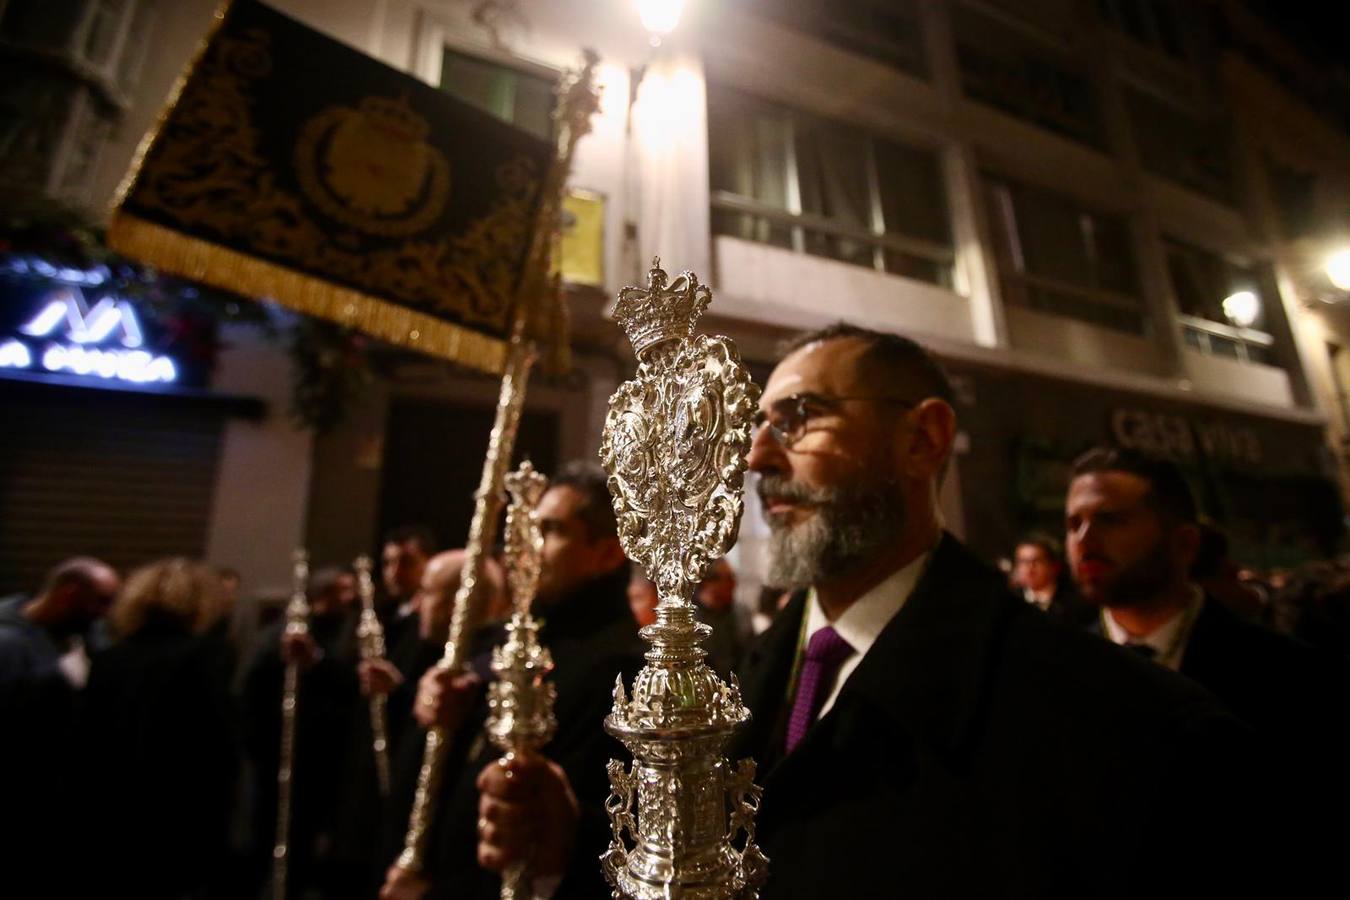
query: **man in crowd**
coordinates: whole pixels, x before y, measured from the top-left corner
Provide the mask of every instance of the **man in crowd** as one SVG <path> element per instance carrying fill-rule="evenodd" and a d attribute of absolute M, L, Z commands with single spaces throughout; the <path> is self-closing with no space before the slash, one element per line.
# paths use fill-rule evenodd
<path fill-rule="evenodd" d="M 490 679 L 489 650 L 504 638 L 500 627 L 482 633 L 471 671 L 458 677 L 436 668 L 422 678 L 415 712 L 424 727 L 439 724 L 453 735 L 430 857 L 421 879 L 394 866 L 381 897 L 497 897 L 508 853 L 530 849 L 536 892 L 560 900 L 607 895 L 597 860 L 610 834 L 603 806 L 608 790 L 605 762 L 624 751 L 602 728 L 616 674 L 630 680 L 640 666 L 642 647 L 626 594 L 629 577 L 604 474 L 596 465 L 574 463 L 563 468 L 553 479 L 537 510 L 544 543 L 534 614 L 542 622 L 539 637 L 554 661 L 556 734 L 540 755 L 521 756 L 508 765 L 497 761 L 501 753 L 484 739 L 486 708 L 481 685 Z"/>
<path fill-rule="evenodd" d="M 1073 575 L 1084 598 L 1101 609 L 1098 633 L 1144 657 L 1198 682 L 1258 732 L 1266 767 L 1274 772 L 1289 806 L 1280 831 L 1296 836 L 1310 863 L 1329 856 L 1309 852 L 1318 836 L 1307 826 L 1323 822 L 1350 799 L 1343 762 L 1350 744 L 1344 711 L 1350 695 L 1350 679 L 1342 663 L 1243 619 L 1195 584 L 1196 560 L 1206 543 L 1188 481 L 1174 464 L 1124 449 L 1096 448 L 1082 455 L 1074 464 L 1066 505 L 1067 542 Z M 1294 870 L 1310 876 L 1306 865 Z"/>
<path fill-rule="evenodd" d="M 1059 628 L 1008 593 L 1005 579 L 942 531 L 936 498 L 956 430 L 948 379 L 920 346 L 897 336 L 840 325 L 800 339 L 773 373 L 759 402 L 762 418 L 749 454 L 771 531 L 770 580 L 799 588 L 742 666 L 743 694 L 753 717 L 730 756 L 754 755 L 764 793 L 757 821 L 759 841 L 770 861 L 763 897 L 1002 896 L 1126 897 L 1222 889 L 1247 873 L 1245 808 L 1230 790 L 1228 761 L 1248 747 L 1242 727 L 1194 686 L 1073 630 Z M 537 792 L 532 808 L 515 792 L 518 818 L 498 817 L 480 836 L 479 857 L 495 867 L 521 859 L 529 840 L 552 847 L 548 828 L 508 828 L 506 823 L 541 822 L 557 808 L 556 772 L 534 771 L 528 788 Z M 484 773 L 484 794 L 491 800 L 498 786 Z"/>
<path fill-rule="evenodd" d="M 439 657 L 439 648 L 436 640 L 423 636 L 422 605 L 427 598 L 441 596 L 451 580 L 458 578 L 458 567 L 448 558 L 441 559 L 428 584 L 428 564 L 435 550 L 435 541 L 429 530 L 418 526 L 406 526 L 394 530 L 386 537 L 382 551 L 382 577 L 384 592 L 380 608 L 387 652 L 385 659 L 359 662 L 358 670 L 362 691 L 365 695 L 384 694 L 390 696 L 387 703 L 391 745 L 401 738 L 403 730 L 410 721 L 417 680 Z"/>
<path fill-rule="evenodd" d="M 331 896 L 365 900 L 379 892 L 389 861 L 401 848 L 423 755 L 423 734 L 412 717 L 417 681 L 444 654 L 445 640 L 464 562 L 462 548 L 437 554 L 426 561 L 412 605 L 417 611 L 417 644 L 398 666 L 386 660 L 379 664 L 361 664 L 362 695 L 351 730 L 336 851 L 348 870 L 347 890 Z M 379 692 L 390 696 L 385 708 L 387 751 L 390 763 L 391 783 L 390 797 L 379 793 L 370 721 L 369 697 Z M 489 557 L 482 577 L 487 587 L 487 606 L 499 609 L 504 603 L 507 579 L 499 564 Z"/>
<path fill-rule="evenodd" d="M 1013 583 L 1021 592 L 1024 600 L 1041 610 L 1072 625 L 1085 626 L 1095 618 L 1094 610 L 1078 598 L 1064 572 L 1063 558 L 1058 541 L 1043 533 L 1034 533 L 1026 536 L 1017 544 L 1014 553 Z"/>
<path fill-rule="evenodd" d="M 120 578 L 111 567 L 96 558 L 79 557 L 64 561 L 49 573 L 37 597 L 18 595 L 0 600 L 0 698 L 6 703 L 26 701 L 29 690 L 44 694 L 49 690 L 62 691 L 83 686 L 87 674 L 88 660 L 84 652 L 84 638 L 93 626 L 107 614 L 121 585 Z"/>
<path fill-rule="evenodd" d="M 754 718 L 735 751 L 759 759 L 764 793 L 758 837 L 771 862 L 764 897 L 865 896 L 1132 896 L 1218 884 L 1238 868 L 1227 857 L 1240 843 L 1221 765 L 1209 766 L 1209 751 L 1226 743 L 1242 748 L 1242 730 L 1196 690 L 1051 622 L 1008 594 L 1004 578 L 943 531 L 936 498 L 957 431 L 950 384 L 939 366 L 920 346 L 904 338 L 841 324 L 799 339 L 773 372 L 760 399 L 761 420 L 749 456 L 771 532 L 769 581 L 799 589 L 743 665 L 743 692 Z M 1220 857 L 1228 867 L 1224 874 L 1210 871 Z"/>
<path fill-rule="evenodd" d="M 85 650 L 86 634 L 107 614 L 122 584 L 118 575 L 106 562 L 81 556 L 64 561 L 50 571 L 36 597 L 17 595 L 0 600 L 0 724 L 0 770 L 6 777 L 0 843 L 11 860 L 22 861 L 23 870 L 42 874 L 44 895 L 55 896 L 70 874 L 69 861 L 55 836 L 71 833 L 72 819 L 78 818 L 78 798 L 68 791 L 74 767 L 88 764 L 76 755 L 72 737 L 76 724 L 78 694 L 88 676 L 89 660 Z"/>

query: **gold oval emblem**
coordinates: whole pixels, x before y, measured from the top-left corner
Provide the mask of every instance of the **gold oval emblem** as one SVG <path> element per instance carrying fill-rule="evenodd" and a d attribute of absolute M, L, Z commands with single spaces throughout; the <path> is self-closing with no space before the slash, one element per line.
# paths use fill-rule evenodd
<path fill-rule="evenodd" d="M 450 192 L 449 164 L 443 155 L 425 141 L 429 124 L 403 100 L 367 96 L 355 107 L 333 107 L 315 116 L 301 128 L 295 151 L 296 172 L 303 193 L 321 212 L 340 223 L 370 234 L 388 237 L 410 236 L 427 228 L 441 216 Z"/>

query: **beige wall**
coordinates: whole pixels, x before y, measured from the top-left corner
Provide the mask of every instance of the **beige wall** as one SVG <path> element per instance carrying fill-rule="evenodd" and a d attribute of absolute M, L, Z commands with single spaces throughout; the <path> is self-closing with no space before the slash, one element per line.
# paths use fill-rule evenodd
<path fill-rule="evenodd" d="M 266 418 L 257 422 L 233 419 L 226 423 L 207 539 L 206 557 L 210 563 L 239 569 L 247 593 L 283 594 L 290 589 L 292 551 L 303 544 L 305 512 L 308 494 L 312 440 L 309 432 L 297 430 L 289 417 L 290 361 L 279 346 L 246 326 L 227 329 L 222 337 L 226 344 L 212 386 L 216 392 L 257 397 L 266 403 Z"/>

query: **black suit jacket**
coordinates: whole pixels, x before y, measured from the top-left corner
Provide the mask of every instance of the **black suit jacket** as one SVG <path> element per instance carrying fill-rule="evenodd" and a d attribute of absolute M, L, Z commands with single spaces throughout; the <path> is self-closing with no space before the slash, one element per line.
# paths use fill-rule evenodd
<path fill-rule="evenodd" d="M 606 762 L 611 758 L 628 758 L 622 745 L 604 731 L 603 720 L 610 711 L 615 677 L 621 675 L 627 685 L 641 666 L 643 649 L 626 595 L 628 567 L 591 582 L 550 608 L 536 610 L 542 644 L 549 649 L 555 667 L 549 678 L 556 687 L 555 715 L 558 730 L 541 752 L 564 768 L 582 810 L 570 866 L 552 900 L 595 898 L 609 895 L 598 860 L 608 843 L 610 831 L 604 806 L 609 790 Z M 486 701 L 481 697 L 476 709 L 452 741 L 447 786 L 432 837 L 434 848 L 427 870 L 434 883 L 430 898 L 498 898 L 501 880 L 476 865 L 478 791 L 475 780 L 483 768 L 502 754 L 485 738 Z M 487 684 L 493 677 L 488 667 L 490 650 L 505 638 L 502 626 L 491 626 L 478 636 L 474 667 Z"/>
<path fill-rule="evenodd" d="M 743 692 L 754 718 L 731 753 L 759 758 L 764 797 L 758 819 L 759 841 L 771 861 L 764 897 L 1100 897 L 1205 895 L 1248 873 L 1238 824 L 1248 819 L 1229 775 L 1248 761 L 1251 734 L 1207 695 L 1183 679 L 1050 619 L 1011 595 L 1000 575 L 946 535 L 912 594 L 845 683 L 834 706 L 787 757 L 781 752 L 786 690 L 805 606 L 799 596 L 780 614 L 743 666 Z"/>
<path fill-rule="evenodd" d="M 1257 730 L 1273 736 L 1305 754 L 1318 752 L 1316 745 L 1333 745 L 1345 750 L 1347 679 L 1345 664 L 1317 650 L 1242 619 L 1214 599 L 1207 597 L 1196 621 L 1182 658 L 1180 673 L 1197 681 Z"/>
<path fill-rule="evenodd" d="M 1343 822 L 1346 808 L 1350 808 L 1350 711 L 1350 676 L 1343 660 L 1244 620 L 1211 597 L 1206 597 L 1183 655 L 1179 672 L 1204 686 L 1258 734 L 1261 774 L 1278 785 L 1279 808 L 1270 829 L 1270 851 L 1283 858 L 1300 860 L 1290 871 L 1310 890 L 1342 876 L 1334 870 L 1343 854 L 1347 830 L 1343 825 L 1327 828 L 1327 822 Z"/>

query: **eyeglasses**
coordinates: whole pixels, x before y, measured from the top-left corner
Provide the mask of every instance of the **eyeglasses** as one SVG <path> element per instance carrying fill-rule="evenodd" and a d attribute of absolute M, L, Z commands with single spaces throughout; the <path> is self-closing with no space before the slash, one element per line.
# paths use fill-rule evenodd
<path fill-rule="evenodd" d="M 789 395 L 773 403 L 768 411 L 759 411 L 753 422 L 754 433 L 767 428 L 772 438 L 784 449 L 789 449 L 806 434 L 811 420 L 835 411 L 844 402 L 851 401 L 893 404 L 908 408 L 916 407 L 919 402 L 901 398 L 872 396 L 834 396 L 806 392 Z"/>

